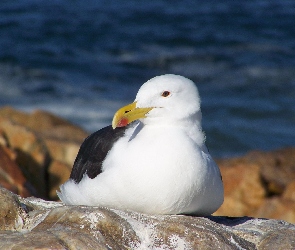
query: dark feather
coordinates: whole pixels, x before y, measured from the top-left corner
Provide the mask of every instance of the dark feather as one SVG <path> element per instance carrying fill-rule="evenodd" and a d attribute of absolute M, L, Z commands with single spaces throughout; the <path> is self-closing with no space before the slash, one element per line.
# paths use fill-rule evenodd
<path fill-rule="evenodd" d="M 94 178 L 102 172 L 102 164 L 107 154 L 117 140 L 123 136 L 128 126 L 121 128 L 112 129 L 112 126 L 108 126 L 96 132 L 87 137 L 82 144 L 80 148 L 77 156 L 74 163 L 70 177 L 72 179 L 77 183 L 81 181 L 85 173 L 92 179 Z"/>

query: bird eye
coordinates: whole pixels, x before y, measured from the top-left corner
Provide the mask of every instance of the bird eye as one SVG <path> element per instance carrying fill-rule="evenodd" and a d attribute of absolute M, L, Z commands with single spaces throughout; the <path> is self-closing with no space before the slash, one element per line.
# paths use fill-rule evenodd
<path fill-rule="evenodd" d="M 167 97 L 171 94 L 170 93 L 169 91 L 165 91 L 160 95 L 163 97 Z"/>

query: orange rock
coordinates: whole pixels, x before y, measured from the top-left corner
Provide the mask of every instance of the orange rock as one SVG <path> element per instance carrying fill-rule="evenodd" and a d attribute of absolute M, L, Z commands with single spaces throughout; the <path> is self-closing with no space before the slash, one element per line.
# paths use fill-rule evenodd
<path fill-rule="evenodd" d="M 258 209 L 256 213 L 253 214 L 253 216 L 263 218 L 268 218 L 284 220 L 293 223 L 295 222 L 295 201 L 285 199 L 281 197 L 273 197 L 275 198 L 266 199 L 262 206 Z"/>
<path fill-rule="evenodd" d="M 27 113 L 20 111 L 14 109 L 10 107 L 4 107 L 0 109 L 0 117 L 26 127 L 34 131 L 42 134 L 42 137 L 58 138 L 60 140 L 67 140 L 79 142 L 81 143 L 88 134 L 84 130 L 79 127 L 72 124 L 64 119 L 45 111 L 37 110 L 31 113 Z"/>
<path fill-rule="evenodd" d="M 10 150 L 0 145 L 0 185 L 15 193 L 20 195 L 24 197 L 27 197 L 32 195 L 30 191 L 25 187 L 30 185 L 29 184 L 19 168 L 15 162 L 10 158 L 15 154 Z"/>
<path fill-rule="evenodd" d="M 52 161 L 48 169 L 49 179 L 49 198 L 52 200 L 58 200 L 57 193 L 56 195 L 56 190 L 58 190 L 60 185 L 68 180 L 71 172 L 71 167 L 68 165 L 58 161 L 54 160 L 55 161 Z"/>
<path fill-rule="evenodd" d="M 21 125 L 16 124 L 8 120 L 3 120 L 3 118 L 0 122 L 0 128 L 4 131 L 9 145 L 16 153 L 16 163 L 21 169 L 24 174 L 36 188 L 38 192 L 41 197 L 46 197 L 46 169 L 49 163 L 49 156 L 48 151 L 45 145 L 41 139 L 32 131 Z"/>
<path fill-rule="evenodd" d="M 25 113 L 12 108 L 12 107 L 7 106 L 5 107 L 0 108 L 0 118 L 4 120 L 9 120 L 19 124 L 25 125 L 27 123 L 27 119 L 28 115 Z"/>
<path fill-rule="evenodd" d="M 32 183 L 38 191 L 40 196 L 44 198 L 56 198 L 55 191 L 53 193 L 52 189 L 57 187 L 67 179 L 72 166 L 82 141 L 87 137 L 87 133 L 80 128 L 63 119 L 56 116 L 48 112 L 38 110 L 31 113 L 27 113 L 16 110 L 10 107 L 0 108 L 0 144 L 7 145 L 16 152 L 15 160 L 25 175 Z M 62 167 L 59 174 L 56 169 L 51 167 L 57 165 L 56 161 Z"/>
<path fill-rule="evenodd" d="M 8 144 L 7 140 L 5 136 L 5 132 L 1 129 L 0 130 L 0 145 L 5 146 L 5 147 L 9 145 Z"/>
<path fill-rule="evenodd" d="M 287 185 L 287 186 L 282 196 L 284 199 L 294 201 L 295 203 L 295 180 L 291 182 Z"/>
<path fill-rule="evenodd" d="M 287 148 L 270 152 L 253 151 L 242 157 L 229 159 L 217 160 L 217 162 L 220 167 L 222 173 L 225 190 L 225 200 L 221 208 L 214 214 L 218 215 L 239 216 L 259 216 L 269 218 L 284 219 L 292 223 L 295 223 L 294 213 L 295 209 L 294 205 L 295 197 L 295 148 Z"/>
<path fill-rule="evenodd" d="M 246 164 L 241 162 L 237 162 L 233 161 L 231 165 L 224 165 L 220 164 L 220 168 L 223 180 L 224 185 L 225 197 L 223 205 L 215 212 L 215 215 L 240 216 L 249 216 L 263 203 L 265 195 L 265 190 L 260 180 L 260 169 L 258 165 L 254 164 Z"/>
<path fill-rule="evenodd" d="M 288 184 L 295 179 L 295 148 L 285 148 L 287 149 L 282 149 L 274 151 L 268 152 L 253 151 L 243 157 L 247 162 L 254 163 L 258 164 L 261 168 L 261 177 L 267 189 L 268 195 L 281 195 Z"/>
<path fill-rule="evenodd" d="M 55 138 L 60 140 L 76 142 L 81 143 L 88 135 L 84 130 L 77 126 L 67 121 L 48 112 L 44 111 L 36 110 L 30 115 L 29 120 L 28 126 L 32 129 L 36 131 L 41 132 L 43 137 Z"/>
<path fill-rule="evenodd" d="M 47 147 L 52 158 L 52 159 L 57 160 L 66 164 L 70 166 L 73 166 L 73 164 L 79 150 L 81 143 L 66 140 L 62 140 L 46 138 L 44 140 Z"/>

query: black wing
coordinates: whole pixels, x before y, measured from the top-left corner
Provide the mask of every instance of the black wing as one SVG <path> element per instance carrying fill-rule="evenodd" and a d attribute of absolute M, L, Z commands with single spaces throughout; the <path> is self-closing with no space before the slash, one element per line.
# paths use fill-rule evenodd
<path fill-rule="evenodd" d="M 120 128 L 113 129 L 111 125 L 106 127 L 100 130 L 95 132 L 86 138 L 82 144 L 80 148 L 77 156 L 74 163 L 70 177 L 72 179 L 77 183 L 79 183 L 83 177 L 85 173 L 92 179 L 102 172 L 102 164 L 107 154 L 112 147 L 112 146 L 119 138 L 123 136 L 128 126 Z"/>

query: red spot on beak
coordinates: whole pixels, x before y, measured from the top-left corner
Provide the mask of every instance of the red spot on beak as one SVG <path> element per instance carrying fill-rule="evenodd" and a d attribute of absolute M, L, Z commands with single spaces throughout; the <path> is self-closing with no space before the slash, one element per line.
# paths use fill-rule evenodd
<path fill-rule="evenodd" d="M 128 125 L 128 119 L 124 117 L 122 118 L 121 118 L 117 125 L 117 127 L 126 127 L 124 126 Z"/>

